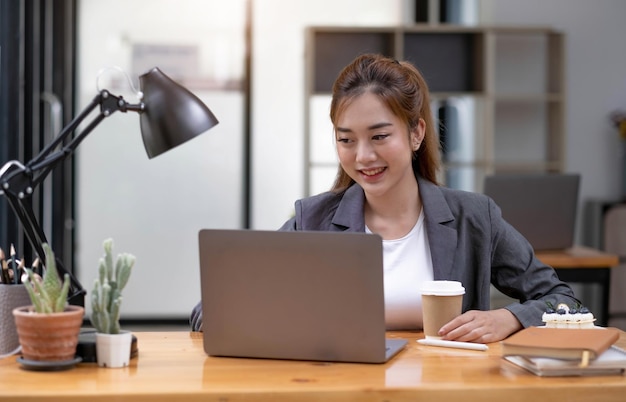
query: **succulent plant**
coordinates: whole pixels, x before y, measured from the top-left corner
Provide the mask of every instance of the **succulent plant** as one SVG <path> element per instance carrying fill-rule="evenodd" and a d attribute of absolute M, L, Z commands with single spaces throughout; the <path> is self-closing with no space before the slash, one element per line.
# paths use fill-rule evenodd
<path fill-rule="evenodd" d="M 113 239 L 108 239 L 103 242 L 105 254 L 99 261 L 99 277 L 95 280 L 91 296 L 91 303 L 92 311 L 90 321 L 98 333 L 117 334 L 121 331 L 119 322 L 122 299 L 122 291 L 128 282 L 132 268 L 135 262 L 135 256 L 127 253 L 118 254 L 114 263 L 112 252 L 113 244 Z"/>
<path fill-rule="evenodd" d="M 64 275 L 63 281 L 60 280 L 56 266 L 56 262 L 54 253 L 48 244 L 42 244 L 45 255 L 45 270 L 43 274 L 43 279 L 29 268 L 25 269 L 28 278 L 24 281 L 24 285 L 28 293 L 36 313 L 46 313 L 63 312 L 67 304 L 67 299 L 70 283 L 69 273 Z"/>

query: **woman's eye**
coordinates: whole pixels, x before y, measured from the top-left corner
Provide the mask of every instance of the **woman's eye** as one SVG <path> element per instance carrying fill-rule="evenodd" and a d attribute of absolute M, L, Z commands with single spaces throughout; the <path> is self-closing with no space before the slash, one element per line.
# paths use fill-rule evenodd
<path fill-rule="evenodd" d="M 337 142 L 344 143 L 348 143 L 351 141 L 347 138 L 337 138 Z"/>
<path fill-rule="evenodd" d="M 372 137 L 373 140 L 382 140 L 388 137 L 390 135 L 388 134 L 377 134 Z"/>

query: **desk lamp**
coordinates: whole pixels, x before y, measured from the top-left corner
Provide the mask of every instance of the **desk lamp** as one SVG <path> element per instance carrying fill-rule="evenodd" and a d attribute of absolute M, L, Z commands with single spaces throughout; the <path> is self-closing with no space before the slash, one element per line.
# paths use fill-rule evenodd
<path fill-rule="evenodd" d="M 25 235 L 42 262 L 46 260 L 42 245 L 47 242 L 45 233 L 37 221 L 31 205 L 30 198 L 36 188 L 54 168 L 74 152 L 83 139 L 105 118 L 117 111 L 125 112 L 130 111 L 139 113 L 142 138 L 148 157 L 152 158 L 189 140 L 218 124 L 218 120 L 203 102 L 188 90 L 168 77 L 156 67 L 139 77 L 140 85 L 140 104 L 130 104 L 120 96 L 116 96 L 105 90 L 101 90 L 93 99 L 90 104 L 63 129 L 56 138 L 28 163 L 24 164 L 18 161 L 9 161 L 0 170 L 0 192 L 5 196 L 24 229 Z M 57 257 L 57 267 L 61 276 L 68 272 L 71 282 L 68 300 L 70 304 L 84 306 L 85 290 L 73 274 L 65 269 L 61 261 Z M 98 105 L 101 111 L 84 129 L 65 144 L 64 143 L 79 125 Z"/>

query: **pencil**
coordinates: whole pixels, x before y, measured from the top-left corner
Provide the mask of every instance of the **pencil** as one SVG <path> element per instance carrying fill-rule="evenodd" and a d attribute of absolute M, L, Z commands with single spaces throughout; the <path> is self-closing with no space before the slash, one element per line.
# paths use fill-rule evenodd
<path fill-rule="evenodd" d="M 23 283 L 22 276 L 26 273 L 25 270 L 25 261 L 23 256 L 18 266 L 18 283 Z"/>
<path fill-rule="evenodd" d="M 465 349 L 484 351 L 489 349 L 486 344 L 456 341 L 449 341 L 437 339 L 420 339 L 416 342 L 426 345 L 431 346 L 445 347 Z"/>
<path fill-rule="evenodd" d="M 16 253 L 13 244 L 11 244 L 11 248 L 10 250 L 12 263 L 13 275 L 14 284 L 19 284 L 19 277 L 17 268 L 16 257 Z"/>
<path fill-rule="evenodd" d="M 31 268 L 33 273 L 35 274 L 39 274 L 39 261 L 40 263 L 39 257 L 36 257 L 32 264 Z"/>

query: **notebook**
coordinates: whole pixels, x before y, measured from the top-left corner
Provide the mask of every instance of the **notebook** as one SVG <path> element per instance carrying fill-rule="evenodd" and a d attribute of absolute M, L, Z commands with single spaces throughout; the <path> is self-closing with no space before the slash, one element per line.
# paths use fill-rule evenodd
<path fill-rule="evenodd" d="M 531 244 L 536 251 L 565 249 L 573 246 L 575 232 L 580 174 L 500 174 L 485 177 L 484 193 L 492 198 L 501 209 L 503 218 L 521 233 Z"/>
<path fill-rule="evenodd" d="M 581 367 L 576 361 L 537 357 L 509 356 L 503 356 L 503 359 L 507 361 L 523 368 L 538 376 L 546 377 L 555 376 L 581 376 L 604 375 L 623 375 L 626 371 L 626 352 L 622 349 L 613 345 L 591 362 L 585 367 Z"/>
<path fill-rule="evenodd" d="M 502 355 L 513 355 L 529 357 L 543 357 L 577 361 L 583 364 L 598 357 L 619 339 L 620 333 L 617 329 L 613 328 L 592 329 L 570 328 L 527 327 L 509 337 L 501 342 Z"/>
<path fill-rule="evenodd" d="M 342 362 L 383 363 L 399 352 L 406 343 L 405 339 L 385 339 L 384 298 L 382 254 L 382 239 L 377 235 L 362 233 L 254 231 L 252 230 L 220 230 L 204 229 L 199 232 L 199 246 L 204 350 L 210 356 L 221 356 Z"/>

